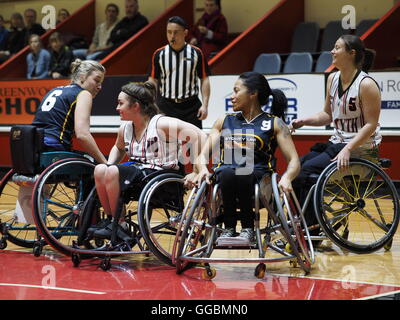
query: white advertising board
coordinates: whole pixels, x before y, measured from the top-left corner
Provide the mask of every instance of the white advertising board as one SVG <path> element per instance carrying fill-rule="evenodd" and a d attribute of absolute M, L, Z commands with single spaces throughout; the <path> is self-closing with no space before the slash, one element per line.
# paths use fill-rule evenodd
<path fill-rule="evenodd" d="M 382 128 L 400 128 L 400 72 L 371 72 L 370 74 L 377 82 L 380 88 L 381 92 L 381 107 L 380 124 Z"/>
<path fill-rule="evenodd" d="M 287 121 L 302 117 L 306 117 L 322 110 L 325 98 L 325 80 L 323 74 L 278 74 L 280 75 L 267 76 L 271 89 L 281 89 L 285 94 L 288 99 Z M 228 112 L 232 112 L 232 106 L 230 98 L 232 94 L 235 81 L 238 79 L 238 75 L 216 75 L 210 77 L 211 93 L 209 103 L 209 111 L 207 119 L 203 123 L 203 128 L 207 129 L 211 128 L 216 119 Z M 312 127 L 314 130 L 319 128 Z"/>

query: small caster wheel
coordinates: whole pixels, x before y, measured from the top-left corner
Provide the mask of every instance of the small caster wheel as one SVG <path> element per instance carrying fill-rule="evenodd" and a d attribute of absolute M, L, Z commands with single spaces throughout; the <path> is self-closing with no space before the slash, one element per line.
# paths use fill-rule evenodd
<path fill-rule="evenodd" d="M 99 238 L 95 238 L 95 239 L 94 241 L 97 248 L 102 247 L 104 244 L 104 240 Z"/>
<path fill-rule="evenodd" d="M 266 270 L 266 265 L 263 263 L 259 263 L 261 264 L 258 264 L 255 270 L 255 276 L 259 279 L 260 279 L 264 278 Z"/>
<path fill-rule="evenodd" d="M 105 257 L 100 264 L 100 268 L 104 271 L 108 271 L 111 267 L 111 261 L 110 257 Z"/>
<path fill-rule="evenodd" d="M 291 260 L 290 261 L 290 265 L 294 268 L 296 268 L 298 265 L 298 261 L 295 259 Z"/>
<path fill-rule="evenodd" d="M 205 280 L 212 280 L 216 275 L 216 270 L 214 268 L 208 267 L 209 268 L 205 268 L 202 272 L 202 279 Z"/>
<path fill-rule="evenodd" d="M 6 249 L 7 245 L 7 242 L 5 238 L 4 237 L 0 239 L 0 248 L 1 250 Z"/>
<path fill-rule="evenodd" d="M 39 243 L 39 245 L 34 245 L 33 249 L 33 253 L 35 257 L 40 257 L 40 256 L 42 252 L 43 246 L 42 247 Z"/>
<path fill-rule="evenodd" d="M 74 267 L 79 267 L 80 263 L 81 263 L 81 259 L 79 254 L 75 253 L 71 255 L 71 257 L 73 264 Z"/>

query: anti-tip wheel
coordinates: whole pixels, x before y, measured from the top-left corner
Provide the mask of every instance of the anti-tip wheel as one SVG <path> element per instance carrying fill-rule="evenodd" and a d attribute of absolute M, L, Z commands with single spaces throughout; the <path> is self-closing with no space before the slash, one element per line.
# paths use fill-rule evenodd
<path fill-rule="evenodd" d="M 73 263 L 74 268 L 75 267 L 79 267 L 80 263 L 81 263 L 81 259 L 79 254 L 74 253 L 73 255 L 72 253 L 71 259 Z"/>
<path fill-rule="evenodd" d="M 202 279 L 205 280 L 212 280 L 216 275 L 216 270 L 213 268 L 205 268 L 202 272 Z"/>
<path fill-rule="evenodd" d="M 263 263 L 259 263 L 261 264 L 258 264 L 255 270 L 255 276 L 259 279 L 260 279 L 264 278 L 266 270 L 266 265 Z"/>

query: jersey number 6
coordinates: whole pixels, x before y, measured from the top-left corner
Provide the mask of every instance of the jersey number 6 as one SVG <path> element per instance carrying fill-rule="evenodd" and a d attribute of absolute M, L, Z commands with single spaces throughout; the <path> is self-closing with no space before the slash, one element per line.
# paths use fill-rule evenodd
<path fill-rule="evenodd" d="M 50 111 L 54 106 L 56 102 L 56 97 L 60 96 L 62 94 L 62 90 L 54 90 L 52 94 L 49 95 L 43 103 L 41 109 L 42 107 L 42 111 Z"/>

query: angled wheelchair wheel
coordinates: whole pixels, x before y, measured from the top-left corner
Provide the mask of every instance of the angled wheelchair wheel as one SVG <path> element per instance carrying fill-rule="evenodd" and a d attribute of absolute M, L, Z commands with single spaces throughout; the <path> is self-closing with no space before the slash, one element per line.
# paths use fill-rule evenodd
<path fill-rule="evenodd" d="M 77 159 L 64 159 L 54 163 L 45 169 L 39 177 L 34 186 L 32 198 L 32 204 L 35 222 L 40 233 L 47 242 L 58 251 L 66 255 L 72 254 L 69 249 L 78 238 L 83 205 L 94 185 L 94 181 L 93 174 L 95 165 L 87 160 Z"/>
<path fill-rule="evenodd" d="M 280 222 L 274 221 L 281 225 L 281 233 L 284 234 L 287 242 L 285 247 L 287 252 L 292 253 L 296 258 L 295 264 L 297 264 L 308 274 L 314 261 L 314 253 L 312 244 L 308 232 L 305 220 L 301 213 L 300 207 L 295 197 L 292 193 L 289 198 L 284 194 L 281 193 L 278 187 L 278 182 L 277 175 L 275 172 L 272 176 L 272 187 L 277 215 Z"/>
<path fill-rule="evenodd" d="M 165 173 L 157 176 L 148 182 L 142 191 L 138 203 L 138 220 L 141 233 L 146 243 L 150 250 L 158 259 L 167 264 L 172 265 L 172 251 L 177 229 L 185 203 L 185 199 L 187 191 L 183 184 L 183 179 L 181 175 L 173 173 Z"/>
<path fill-rule="evenodd" d="M 28 186 L 21 186 L 13 180 L 15 172 L 12 168 L 6 174 L 0 182 L 0 232 L 2 233 L 2 237 L 0 241 L 0 248 L 5 249 L 8 241 L 18 246 L 29 248 L 33 248 L 37 238 L 37 233 L 35 224 L 33 222 L 33 217 L 28 217 L 31 221 L 26 220 L 27 221 L 19 221 L 18 215 L 23 216 L 21 206 L 17 206 L 18 196 L 20 192 L 25 195 L 20 196 L 19 202 L 25 201 L 26 202 L 31 200 L 31 194 L 29 194 L 31 188 Z M 30 208 L 30 203 L 26 206 Z M 29 210 L 29 215 L 32 215 Z M 16 213 L 18 209 L 19 214 Z M 23 204 L 24 207 L 27 207 Z"/>
<path fill-rule="evenodd" d="M 209 244 L 208 241 L 212 241 L 209 230 L 206 225 L 208 221 L 210 206 L 209 208 L 208 189 L 208 185 L 204 180 L 199 189 L 193 195 L 192 199 L 188 199 L 189 204 L 182 220 L 181 228 L 177 234 L 176 266 L 177 273 L 180 273 L 187 268 L 191 264 L 180 257 L 199 255 L 205 254 Z"/>
<path fill-rule="evenodd" d="M 315 260 L 313 245 L 310 236 L 308 228 L 304 217 L 301 213 L 300 205 L 293 191 L 288 197 L 285 193 L 283 196 L 284 202 L 284 210 L 288 219 L 288 224 L 296 241 L 295 241 L 299 254 L 298 261 L 304 270 L 308 273 L 311 269 L 311 266 Z"/>
<path fill-rule="evenodd" d="M 347 169 L 337 170 L 337 166 L 334 162 L 324 170 L 317 181 L 314 196 L 314 206 L 317 218 L 324 232 L 334 243 L 343 248 L 356 253 L 368 253 L 378 250 L 390 242 L 396 231 L 399 221 L 399 203 L 397 191 L 393 183 L 386 173 L 378 165 L 363 159 L 350 159 L 350 164 Z"/>

